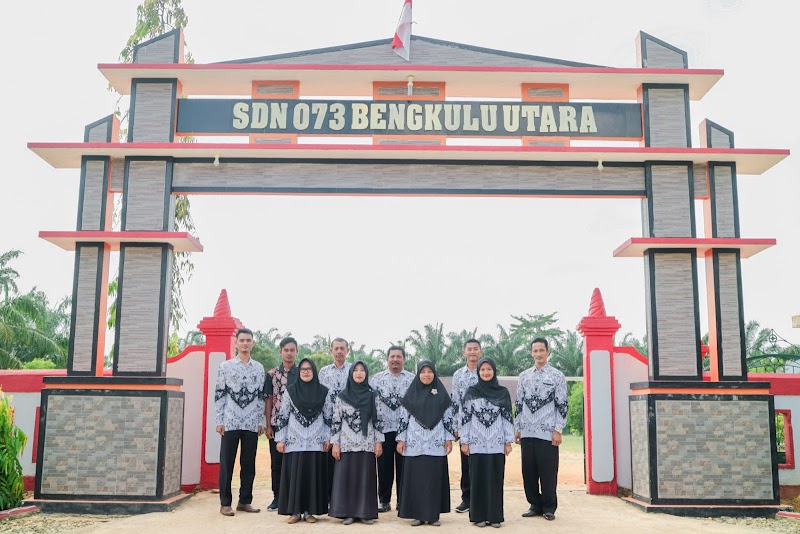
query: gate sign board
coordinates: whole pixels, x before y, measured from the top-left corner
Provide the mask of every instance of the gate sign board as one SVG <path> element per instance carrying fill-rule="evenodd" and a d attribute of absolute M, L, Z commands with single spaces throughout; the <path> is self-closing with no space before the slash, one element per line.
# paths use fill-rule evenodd
<path fill-rule="evenodd" d="M 540 136 L 636 139 L 642 138 L 641 104 L 623 103 L 540 102 L 529 103 L 478 101 L 447 102 L 437 101 L 388 102 L 384 101 L 326 100 L 202 99 L 183 99 L 178 102 L 177 131 L 185 135 L 278 133 L 285 134 L 336 135 L 390 135 L 505 136 L 535 135 Z"/>

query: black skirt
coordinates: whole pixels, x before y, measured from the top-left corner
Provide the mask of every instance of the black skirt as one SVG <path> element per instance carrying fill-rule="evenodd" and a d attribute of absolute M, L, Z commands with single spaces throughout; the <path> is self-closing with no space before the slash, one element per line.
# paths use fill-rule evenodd
<path fill-rule="evenodd" d="M 447 456 L 417 456 L 404 458 L 403 469 L 403 477 L 400 491 L 398 516 L 402 518 L 417 519 L 421 521 L 432 522 L 439 520 L 440 513 L 450 513 L 450 493 Z"/>
<path fill-rule="evenodd" d="M 283 454 L 278 507 L 278 515 L 294 515 L 306 512 L 315 515 L 327 514 L 328 509 L 327 462 L 326 453 L 314 451 L 305 451 L 303 452 L 292 452 Z"/>
<path fill-rule="evenodd" d="M 343 452 L 335 467 L 329 515 L 338 518 L 377 519 L 377 477 L 375 456 L 373 452 Z"/>
<path fill-rule="evenodd" d="M 504 522 L 503 503 L 503 494 L 505 459 L 505 454 L 470 454 L 469 459 L 470 486 L 471 490 L 469 517 L 471 522 L 479 522 L 486 521 L 490 523 L 500 523 Z"/>

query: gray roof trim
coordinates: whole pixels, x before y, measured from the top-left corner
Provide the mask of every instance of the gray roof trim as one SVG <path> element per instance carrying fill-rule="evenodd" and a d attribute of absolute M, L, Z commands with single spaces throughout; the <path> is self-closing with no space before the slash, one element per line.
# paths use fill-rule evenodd
<path fill-rule="evenodd" d="M 476 52 L 534 61 L 547 62 L 567 67 L 606 67 L 601 65 L 576 62 L 501 50 L 436 39 L 417 35 L 412 35 L 412 42 L 418 40 L 434 44 L 459 48 Z M 216 62 L 220 64 L 240 64 L 253 63 L 270 60 L 288 59 L 318 54 L 384 45 L 391 45 L 392 38 L 376 40 L 307 50 L 287 53 Z M 286 64 L 292 64 L 288 60 Z"/>

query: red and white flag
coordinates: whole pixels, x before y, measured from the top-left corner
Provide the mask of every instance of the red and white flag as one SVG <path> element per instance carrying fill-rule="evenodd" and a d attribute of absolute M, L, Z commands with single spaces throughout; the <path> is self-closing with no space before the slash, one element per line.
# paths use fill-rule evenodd
<path fill-rule="evenodd" d="M 412 0 L 404 0 L 404 2 L 396 31 L 392 43 L 392 48 L 394 52 L 407 61 L 409 61 L 411 41 L 412 25 Z"/>

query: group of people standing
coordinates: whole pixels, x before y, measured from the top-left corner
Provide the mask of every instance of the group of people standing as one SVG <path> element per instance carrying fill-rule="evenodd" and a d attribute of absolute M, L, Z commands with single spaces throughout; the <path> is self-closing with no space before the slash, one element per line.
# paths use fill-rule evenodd
<path fill-rule="evenodd" d="M 426 359 L 418 362 L 416 375 L 404 369 L 406 354 L 401 346 L 391 346 L 387 352 L 387 369 L 370 378 L 365 362 L 346 362 L 349 349 L 346 340 L 337 337 L 330 346 L 334 362 L 318 371 L 313 361 L 306 358 L 297 363 L 298 343 L 290 336 L 280 342 L 281 364 L 268 371 L 250 357 L 254 337 L 249 329 L 240 329 L 236 336 L 237 357 L 220 364 L 215 391 L 216 431 L 222 435 L 220 453 L 220 513 L 233 516 L 231 482 L 237 450 L 241 444 L 238 512 L 260 512 L 251 504 L 258 436 L 266 433 L 270 444 L 273 500 L 266 509 L 288 517 L 288 523 L 316 522 L 316 515 L 327 514 L 349 524 L 359 521 L 371 525 L 381 512 L 389 512 L 395 478 L 398 517 L 411 519 L 411 525 L 440 525 L 440 514 L 450 512 L 450 490 L 447 459 L 455 441 L 460 442 L 462 471 L 461 484 L 462 499 L 455 512 L 469 512 L 470 521 L 480 527 L 500 527 L 504 521 L 503 494 L 505 459 L 515 442 L 521 445 L 523 480 L 529 507 L 523 517 L 542 515 L 549 520 L 555 519 L 558 449 L 567 412 L 567 389 L 564 374 L 548 365 L 549 349 L 546 339 L 536 338 L 530 343 L 534 366 L 520 374 L 515 405 L 507 389 L 499 384 L 494 360 L 482 357 L 481 343 L 472 338 L 462 346 L 467 365 L 455 372 L 450 396 L 436 372 L 435 365 Z"/>

